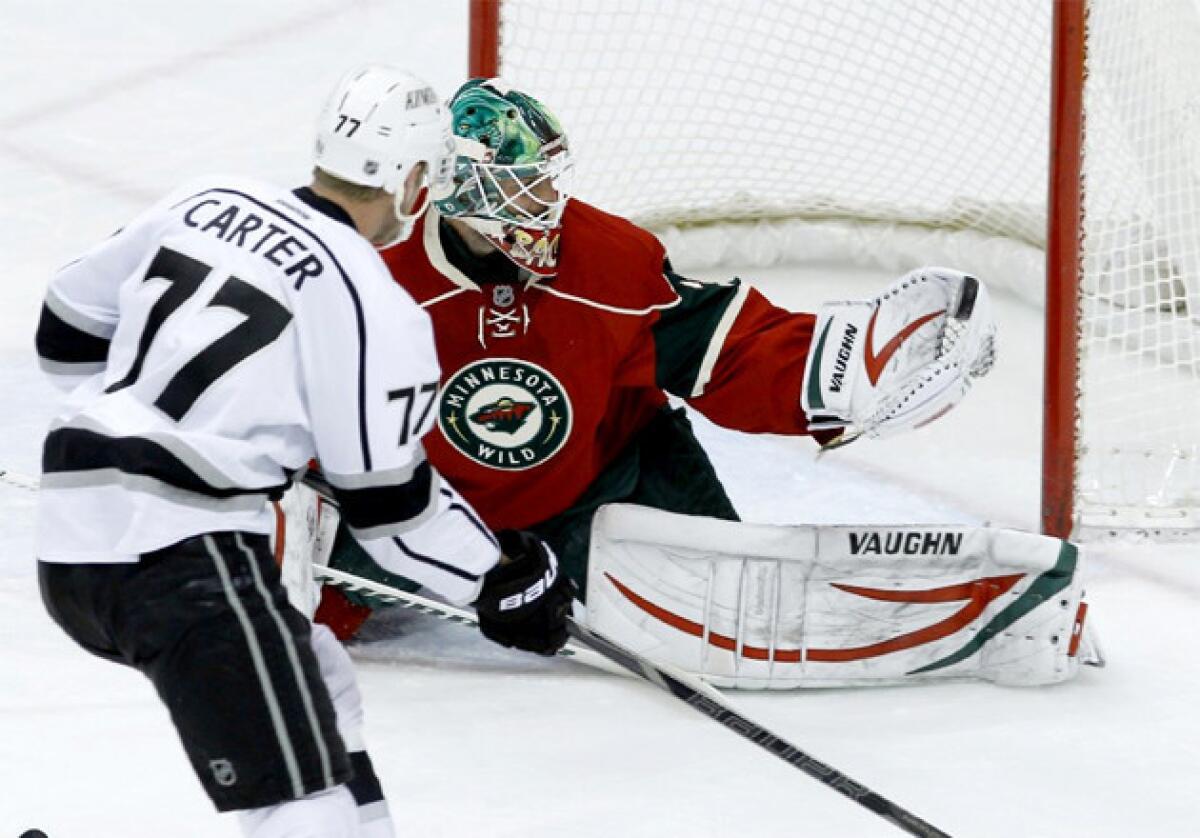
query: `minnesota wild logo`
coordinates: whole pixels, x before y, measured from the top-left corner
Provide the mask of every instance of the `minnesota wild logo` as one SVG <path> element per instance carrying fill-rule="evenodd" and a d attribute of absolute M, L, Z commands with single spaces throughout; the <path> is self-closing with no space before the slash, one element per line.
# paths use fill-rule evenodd
<path fill-rule="evenodd" d="M 543 368 L 523 360 L 504 358 L 489 358 L 469 364 L 450 377 L 441 391 L 438 415 L 440 429 L 444 437 L 468 458 L 485 466 L 503 470 L 524 470 L 544 462 L 560 450 L 569 435 L 572 422 L 572 407 L 565 390 L 556 378 Z"/>
<path fill-rule="evenodd" d="M 520 429 L 529 415 L 537 406 L 531 402 L 517 402 L 506 395 L 495 402 L 485 405 L 469 417 L 473 423 L 485 426 L 489 431 L 503 431 L 511 434 Z"/>

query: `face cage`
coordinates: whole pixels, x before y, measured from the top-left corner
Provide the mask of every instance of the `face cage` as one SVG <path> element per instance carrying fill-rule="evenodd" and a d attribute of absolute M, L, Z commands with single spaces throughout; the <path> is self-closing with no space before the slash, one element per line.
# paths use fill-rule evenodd
<path fill-rule="evenodd" d="M 471 164 L 469 179 L 458 193 L 472 199 L 473 207 L 464 214 L 471 216 L 494 219 L 528 229 L 549 230 L 559 226 L 569 194 L 569 183 L 572 166 L 564 153 L 542 164 L 506 165 L 475 162 Z M 548 185 L 557 197 L 549 202 L 535 193 Z"/>

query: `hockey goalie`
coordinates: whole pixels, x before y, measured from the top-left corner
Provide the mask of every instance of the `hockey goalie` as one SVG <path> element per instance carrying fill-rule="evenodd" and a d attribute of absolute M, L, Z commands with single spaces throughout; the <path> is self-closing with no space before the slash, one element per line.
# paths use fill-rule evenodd
<path fill-rule="evenodd" d="M 1062 680 L 1074 672 L 1082 612 L 1078 550 L 1057 540 L 999 530 L 775 527 L 744 525 L 676 398 L 723 427 L 746 432 L 808 436 L 825 448 L 899 434 L 935 421 L 956 405 L 993 366 L 996 331 L 985 282 L 952 268 L 927 266 L 908 272 L 868 299 L 830 301 L 814 312 L 784 311 L 740 279 L 703 283 L 676 273 L 661 242 L 643 228 L 571 196 L 573 157 L 567 134 L 552 111 L 530 94 L 495 79 L 473 79 L 449 100 L 457 146 L 453 170 L 406 242 L 382 252 L 394 279 L 431 317 L 442 371 L 437 388 L 393 394 L 398 413 L 436 416 L 436 428 L 422 440 L 429 460 L 494 529 L 526 529 L 546 543 L 576 585 L 588 624 L 616 640 L 728 686 L 781 687 L 879 683 L 954 676 L 1033 684 Z M 348 640 L 380 603 L 327 587 L 315 616 Z M 376 565 L 349 537 L 328 537 L 330 567 L 403 590 L 413 585 Z"/>
<path fill-rule="evenodd" d="M 1071 678 L 1080 663 L 1102 663 L 1098 649 L 1084 631 L 1086 613 L 1080 550 L 1070 542 L 1012 530 L 955 526 L 777 526 L 682 514 L 635 503 L 606 503 L 589 519 L 579 615 L 592 629 L 656 661 L 670 663 L 722 687 L 758 689 L 883 685 L 942 678 L 976 678 L 1009 685 L 1047 685 Z M 950 408 L 992 361 L 994 333 L 983 285 L 950 271 L 929 271 L 902 279 L 873 302 L 829 304 L 818 316 L 818 339 L 805 372 L 804 408 L 814 420 L 837 430 L 832 446 L 860 435 L 890 433 L 926 422 Z M 285 578 L 309 614 L 320 599 L 309 564 L 331 562 L 338 525 L 336 509 L 302 486 L 287 496 Z M 875 332 L 913 337 L 873 377 L 869 367 Z M 954 313 L 924 336 L 921 312 L 940 308 Z"/>

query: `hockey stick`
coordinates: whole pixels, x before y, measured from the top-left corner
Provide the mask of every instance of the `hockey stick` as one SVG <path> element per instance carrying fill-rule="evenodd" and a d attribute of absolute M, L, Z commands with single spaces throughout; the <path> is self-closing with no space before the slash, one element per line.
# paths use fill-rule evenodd
<path fill-rule="evenodd" d="M 624 671 L 657 686 L 699 712 L 871 811 L 908 833 L 923 838 L 949 838 L 948 834 L 834 768 L 810 755 L 732 708 L 719 691 L 699 679 L 672 666 L 653 662 L 569 618 L 568 630 L 574 642 L 562 650 L 581 662 L 596 666 L 596 657 L 607 663 L 599 667 L 612 672 L 614 664 Z M 403 606 L 462 625 L 477 626 L 474 615 L 449 605 L 360 577 L 325 567 L 313 566 L 316 576 L 352 590 L 364 590 Z"/>
<path fill-rule="evenodd" d="M 657 686 L 704 715 L 878 815 L 909 834 L 923 838 L 949 838 L 948 834 L 839 771 L 803 751 L 732 708 L 717 690 L 699 679 L 672 666 L 655 663 L 570 619 L 567 628 L 574 641 L 558 653 L 606 671 L 627 672 Z M 389 602 L 465 626 L 477 626 L 474 615 L 462 609 L 332 568 L 314 564 L 314 577 L 353 590 L 369 592 Z M 0 469 L 0 481 L 26 490 L 37 490 L 38 481 Z M 320 492 L 323 486 L 313 486 Z"/>
<path fill-rule="evenodd" d="M 704 715 L 878 815 L 909 834 L 923 838 L 951 838 L 948 834 L 834 768 L 810 755 L 732 708 L 718 691 L 691 675 L 668 665 L 654 663 L 572 620 L 568 624 L 569 633 L 578 643 L 603 655 L 639 677 L 664 690 Z"/>
<path fill-rule="evenodd" d="M 313 574 L 316 579 L 358 593 L 367 593 L 384 602 L 420 612 L 449 622 L 469 627 L 477 627 L 478 623 L 473 613 L 439 601 L 428 598 L 329 567 L 313 564 Z M 629 674 L 625 669 L 617 665 L 607 657 L 579 644 L 568 643 L 557 655 L 609 673 L 624 675 Z"/>

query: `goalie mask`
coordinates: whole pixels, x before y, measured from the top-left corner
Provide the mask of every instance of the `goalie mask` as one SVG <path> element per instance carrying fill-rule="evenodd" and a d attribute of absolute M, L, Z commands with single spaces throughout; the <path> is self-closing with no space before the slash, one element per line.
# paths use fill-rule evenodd
<path fill-rule="evenodd" d="M 407 239 L 418 217 L 425 211 L 431 192 L 444 190 L 449 177 L 454 145 L 450 127 L 448 110 L 428 84 L 407 72 L 384 65 L 367 65 L 345 75 L 325 104 L 318 121 L 314 163 L 318 168 L 348 183 L 383 189 L 394 197 L 395 214 L 400 225 L 393 240 L 375 246 L 383 248 Z M 425 165 L 424 188 L 412 207 L 405 206 L 405 183 L 412 169 Z"/>
<path fill-rule="evenodd" d="M 518 266 L 542 278 L 556 274 L 562 213 L 568 199 L 568 180 L 572 167 L 565 135 L 557 119 L 537 99 L 510 88 L 499 79 L 471 79 L 449 101 L 456 148 L 453 175 L 444 192 L 434 195 L 435 206 L 443 216 L 462 219 L 510 258 Z"/>

